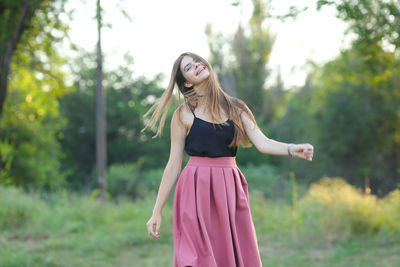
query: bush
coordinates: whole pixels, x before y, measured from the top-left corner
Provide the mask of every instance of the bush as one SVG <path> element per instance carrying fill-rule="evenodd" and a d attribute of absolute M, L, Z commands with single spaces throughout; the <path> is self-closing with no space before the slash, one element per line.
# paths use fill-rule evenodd
<path fill-rule="evenodd" d="M 400 190 L 396 189 L 389 194 L 383 199 L 382 200 L 382 204 L 383 218 L 384 224 L 386 229 L 393 233 L 400 234 Z"/>
<path fill-rule="evenodd" d="M 162 177 L 163 173 L 163 169 L 150 169 L 152 170 L 145 171 L 142 173 L 141 178 L 146 195 L 150 193 L 151 194 L 155 194 L 159 191 L 158 190 Z"/>
<path fill-rule="evenodd" d="M 270 235 L 275 235 L 286 234 L 290 233 L 293 227 L 293 216 L 291 206 L 285 203 L 279 203 L 275 201 L 271 201 L 266 199 L 261 191 L 255 189 L 249 194 L 252 217 L 257 233 L 267 233 Z"/>
<path fill-rule="evenodd" d="M 141 169 L 142 161 L 139 161 L 133 164 L 115 164 L 111 165 L 108 169 L 107 176 L 107 181 L 108 183 L 107 190 L 113 198 L 121 195 L 131 197 L 129 198 L 135 199 L 143 196 L 143 183 L 141 180 Z"/>
<path fill-rule="evenodd" d="M 317 238 L 323 236 L 327 241 L 331 242 L 345 238 L 354 235 L 369 235 L 377 233 L 383 226 L 383 213 L 375 195 L 364 194 L 349 184 L 344 179 L 338 178 L 329 178 L 325 177 L 318 183 L 312 184 L 307 195 L 299 202 L 299 211 L 302 217 L 303 223 L 307 225 L 306 229 L 311 233 L 307 233 Z"/>
<path fill-rule="evenodd" d="M 261 165 L 257 166 L 249 166 L 241 169 L 246 178 L 248 182 L 250 191 L 254 190 L 261 191 L 266 198 L 273 199 L 283 199 L 285 202 L 290 203 L 293 201 L 293 190 L 296 190 L 296 194 L 299 194 L 300 196 L 304 195 L 307 190 L 305 185 L 301 184 L 296 184 L 294 179 L 290 180 L 285 178 L 279 174 L 279 170 L 275 167 L 270 165 Z"/>

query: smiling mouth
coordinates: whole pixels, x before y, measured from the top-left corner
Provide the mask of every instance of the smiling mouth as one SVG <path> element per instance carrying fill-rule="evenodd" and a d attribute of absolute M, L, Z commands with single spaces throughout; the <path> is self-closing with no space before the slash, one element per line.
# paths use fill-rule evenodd
<path fill-rule="evenodd" d="M 198 72 L 197 75 L 199 75 L 205 68 L 206 67 L 202 67 Z"/>

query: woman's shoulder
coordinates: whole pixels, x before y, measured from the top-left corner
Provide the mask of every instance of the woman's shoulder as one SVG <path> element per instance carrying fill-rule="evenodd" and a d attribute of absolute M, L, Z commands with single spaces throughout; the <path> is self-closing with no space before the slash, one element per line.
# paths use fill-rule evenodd
<path fill-rule="evenodd" d="M 193 115 L 187 103 L 182 103 L 176 108 L 175 112 L 177 115 L 181 123 L 185 125 L 186 126 L 191 125 L 191 124 L 193 120 Z"/>
<path fill-rule="evenodd" d="M 246 110 L 250 109 L 248 107 L 243 100 L 240 99 L 235 97 L 231 97 L 231 100 L 233 104 L 236 107 L 234 108 L 238 108 L 242 110 Z"/>
<path fill-rule="evenodd" d="M 240 99 L 235 97 L 231 97 L 231 100 L 233 104 L 238 111 L 239 114 L 242 121 L 244 120 L 246 121 L 250 120 L 256 123 L 253 113 L 243 100 Z"/>
<path fill-rule="evenodd" d="M 186 103 L 182 103 L 176 108 L 175 112 L 178 112 L 182 116 L 183 114 L 183 116 L 192 114 L 191 110 L 188 104 L 185 102 Z"/>

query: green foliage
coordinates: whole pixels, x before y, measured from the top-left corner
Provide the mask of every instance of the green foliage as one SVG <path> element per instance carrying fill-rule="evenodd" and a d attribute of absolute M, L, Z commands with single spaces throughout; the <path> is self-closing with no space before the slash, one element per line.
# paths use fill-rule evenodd
<path fill-rule="evenodd" d="M 25 68 L 14 66 L 16 73 L 9 82 L 9 92 L 0 126 L 1 131 L 0 136 L 0 140 L 2 157 L 6 163 L 6 169 L 1 171 L 0 179 L 0 183 L 7 184 L 12 184 L 21 186 L 35 188 L 50 188 L 60 186 L 65 176 L 59 171 L 60 167 L 60 159 L 62 155 L 57 139 L 59 131 L 63 126 L 65 121 L 59 117 L 58 108 L 58 98 L 70 89 L 57 79 L 63 79 L 62 74 L 56 70 L 55 77 Z"/>
<path fill-rule="evenodd" d="M 48 1 L 38 0 L 31 0 L 28 6 L 26 0 L 6 0 L 1 2 L 0 31 L 0 53 L 4 53 L 6 49 L 6 44 L 12 37 L 16 36 L 17 29 L 19 21 L 21 18 L 21 13 L 26 12 L 28 13 L 26 17 L 26 24 L 29 24 L 29 21 L 33 15 L 34 11 L 40 7 L 42 3 Z"/>
<path fill-rule="evenodd" d="M 313 105 L 316 109 L 314 116 L 317 128 L 322 130 L 318 133 L 318 146 L 322 152 L 321 157 L 326 170 L 324 174 L 344 176 L 353 183 L 360 185 L 366 176 L 370 180 L 373 192 L 380 194 L 389 192 L 398 186 L 400 156 L 399 152 L 400 146 L 399 132 L 400 118 L 398 110 L 400 103 L 399 79 L 400 75 L 400 59 L 396 50 L 400 44 L 400 33 L 398 25 L 400 18 L 400 7 L 396 1 L 369 1 L 339 0 L 341 1 L 317 1 L 318 10 L 325 5 L 333 5 L 337 11 L 337 17 L 349 23 L 348 32 L 355 34 L 351 49 L 342 52 L 338 58 L 329 62 L 315 75 L 316 95 L 313 99 Z"/>
<path fill-rule="evenodd" d="M 322 104 L 316 100 L 314 103 L 315 93 L 315 87 L 312 83 L 311 75 L 309 76 L 304 86 L 295 91 L 294 90 L 286 94 L 287 99 L 285 105 L 285 109 L 282 115 L 276 117 L 268 126 L 270 133 L 268 137 L 288 143 L 309 143 L 314 145 L 314 153 L 315 157 L 312 163 L 297 159 L 284 157 L 274 158 L 275 164 L 280 167 L 280 173 L 285 176 L 289 176 L 289 172 L 295 172 L 297 177 L 308 182 L 315 180 L 326 173 L 326 167 L 330 165 L 330 161 L 324 157 L 324 151 L 321 151 L 318 137 L 318 133 L 324 129 L 317 128 L 317 120 L 314 115 L 318 106 Z"/>
<path fill-rule="evenodd" d="M 283 140 L 292 140 L 297 143 L 312 143 L 315 148 L 315 156 L 310 170 L 310 163 L 297 160 L 283 160 L 282 171 L 295 171 L 298 177 L 314 179 L 324 175 L 345 177 L 350 183 L 361 186 L 368 177 L 373 193 L 385 194 L 397 187 L 399 174 L 398 165 L 400 161 L 398 134 L 400 130 L 400 118 L 398 110 L 400 103 L 399 79 L 400 75 L 400 58 L 394 53 L 385 51 L 378 47 L 370 47 L 370 52 L 367 56 L 364 51 L 355 46 L 350 49 L 342 52 L 337 58 L 316 69 L 300 90 L 291 93 L 284 115 L 280 119 L 276 119 L 270 126 L 272 133 L 271 137 Z"/>
<path fill-rule="evenodd" d="M 341 178 L 324 178 L 318 183 L 312 185 L 306 197 L 302 199 L 299 205 L 300 212 L 303 217 L 303 223 L 313 227 L 306 230 L 311 230 L 309 234 L 316 235 L 312 238 L 325 238 L 327 242 L 332 242 L 346 238 L 355 235 L 373 235 L 388 226 L 383 218 L 390 214 L 385 214 L 381 207 L 386 205 L 384 200 L 378 201 L 375 195 L 366 195 L 348 184 Z"/>
<path fill-rule="evenodd" d="M 91 199 L 95 200 L 100 199 L 98 200 L 103 200 L 103 201 L 111 199 L 111 194 L 105 190 L 103 189 L 96 188 L 91 192 L 90 197 Z"/>
<path fill-rule="evenodd" d="M 253 221 L 256 228 L 257 233 L 262 233 L 270 235 L 279 235 L 281 236 L 290 233 L 293 227 L 292 207 L 288 205 L 283 202 L 273 202 L 265 198 L 263 193 L 254 187 L 250 194 L 250 203 Z"/>
<path fill-rule="evenodd" d="M 377 50 L 370 57 L 366 57 L 358 50 L 344 51 L 340 58 L 326 65 L 319 76 L 320 86 L 315 101 L 319 102 L 319 108 L 315 115 L 317 122 L 317 126 L 320 130 L 319 137 L 320 150 L 324 152 L 332 163 L 327 171 L 349 178 L 351 182 L 359 184 L 363 177 L 370 177 L 373 190 L 377 192 L 378 188 L 384 192 L 388 192 L 397 186 L 399 173 L 397 168 L 400 158 L 400 140 L 397 135 L 400 130 L 400 116 L 398 109 L 400 102 L 399 78 L 400 74 L 400 59 L 393 53 Z"/>
<path fill-rule="evenodd" d="M 17 189 L 13 187 L 0 187 L 0 232 L 14 231 L 27 227 L 32 224 L 38 213 L 40 213 L 45 207 L 45 203 L 39 199 L 34 195 L 23 194 Z"/>
<path fill-rule="evenodd" d="M 145 196 L 145 189 L 141 180 L 141 166 L 143 165 L 143 161 L 139 161 L 134 164 L 114 164 L 109 167 L 107 171 L 107 191 L 114 197 L 123 195 L 134 199 Z"/>
<path fill-rule="evenodd" d="M 381 210 L 382 210 L 383 221 L 385 225 L 389 232 L 400 233 L 400 223 L 399 225 L 400 219 L 400 189 L 396 189 L 388 194 L 384 199 L 382 202 Z"/>
<path fill-rule="evenodd" d="M 235 68 L 234 72 L 237 84 L 237 96 L 241 99 L 251 108 L 256 117 L 263 119 L 263 103 L 265 96 L 264 84 L 268 74 L 266 67 L 273 46 L 274 38 L 268 28 L 264 26 L 264 22 L 267 12 L 268 7 L 262 0 L 253 0 L 253 11 L 252 16 L 249 22 L 249 34 L 247 35 L 243 27 L 239 26 L 235 34 L 232 44 L 232 51 L 235 57 Z"/>
<path fill-rule="evenodd" d="M 282 87 L 278 86 L 275 88 L 280 92 L 267 95 L 264 85 L 269 73 L 267 69 L 267 65 L 272 49 L 274 38 L 268 27 L 265 26 L 265 19 L 268 12 L 268 5 L 264 2 L 260 0 L 254 0 L 252 16 L 246 26 L 239 25 L 233 38 L 228 38 L 219 33 L 214 33 L 210 24 L 206 29 L 210 51 L 210 63 L 213 65 L 223 88 L 228 93 L 241 99 L 248 105 L 258 119 L 260 124 L 267 123 L 273 116 L 275 106 L 269 105 L 273 103 L 271 96 L 280 97 Z M 269 101 L 266 106 L 265 101 Z"/>
<path fill-rule="evenodd" d="M 169 148 L 169 124 L 165 130 L 166 134 L 150 142 L 152 134 L 151 132 L 140 133 L 144 126 L 142 117 L 152 103 L 162 92 L 159 84 L 162 77 L 158 76 L 151 80 L 141 77 L 135 77 L 133 70 L 133 59 L 126 55 L 126 62 L 117 69 L 104 72 L 104 81 L 106 93 L 107 141 L 107 160 L 109 165 L 136 162 L 140 160 L 144 162 L 143 168 L 155 167 L 159 168 L 168 156 Z M 95 164 L 95 111 L 94 107 L 95 95 L 95 66 L 90 53 L 84 53 L 76 59 L 77 64 L 73 64 L 74 84 L 77 89 L 61 99 L 60 106 L 62 116 L 66 118 L 68 122 L 63 131 L 63 137 L 60 141 L 62 148 L 66 155 L 63 164 L 63 170 L 69 170 L 68 181 L 73 189 L 82 190 L 84 184 L 90 185 Z"/>
<path fill-rule="evenodd" d="M 68 28 L 62 18 L 61 14 L 65 15 L 63 8 L 66 0 L 33 0 L 29 1 L 23 0 L 18 0 L 14 1 L 3 1 L 1 5 L 0 13 L 0 74 L 0 115 L 2 113 L 8 89 L 8 78 L 12 63 L 26 67 L 38 69 L 43 72 L 54 74 L 54 70 L 50 71 L 51 63 L 46 59 L 54 57 L 54 52 L 53 45 L 66 37 L 66 32 Z"/>
<path fill-rule="evenodd" d="M 278 168 L 271 165 L 260 165 L 254 166 L 250 164 L 242 169 L 243 174 L 244 174 L 248 182 L 250 191 L 256 190 L 262 193 L 265 198 L 277 200 L 282 200 L 287 203 L 292 203 L 292 192 L 295 185 L 290 179 L 286 178 L 280 173 Z M 302 196 L 306 192 L 306 188 L 302 185 L 297 185 L 297 189 Z"/>
<path fill-rule="evenodd" d="M 58 99 L 71 89 L 64 83 L 65 75 L 61 67 L 66 63 L 65 59 L 57 54 L 55 47 L 65 34 L 68 28 L 61 20 L 58 15 L 62 12 L 64 1 L 30 1 L 34 11 L 34 16 L 27 21 L 26 25 L 32 25 L 22 35 L 20 44 L 14 54 L 11 68 L 13 75 L 9 75 L 8 94 L 0 123 L 0 163 L 1 167 L 0 176 L 0 184 L 12 184 L 29 188 L 51 189 L 60 186 L 64 179 L 64 174 L 59 171 L 62 154 L 57 140 L 59 132 L 65 122 L 58 114 Z M 26 1 L 12 1 L 14 6 L 6 17 L 2 16 L 2 20 L 10 20 L 9 28 L 14 25 L 12 12 L 18 13 Z M 1 33 L 7 35 L 7 31 Z"/>
<path fill-rule="evenodd" d="M 51 39 L 55 39 L 57 34 L 56 31 L 65 26 L 57 15 L 63 12 L 63 7 L 65 0 L 4 0 L 1 4 L 0 26 L 2 30 L 0 32 L 0 54 L 5 50 L 4 46 L 10 37 L 14 35 L 17 30 L 17 26 L 22 12 L 26 12 L 30 15 L 26 16 L 25 26 L 29 25 L 26 32 L 24 32 L 25 38 L 35 38 L 38 34 L 40 35 L 45 34 L 49 36 L 52 35 Z M 21 40 L 21 46 L 26 47 L 27 43 L 23 40 Z"/>
<path fill-rule="evenodd" d="M 398 1 L 393 0 L 389 1 L 383 0 L 337 0 L 333 1 L 319 0 L 317 2 L 317 9 L 321 9 L 325 5 L 333 5 L 337 11 L 337 17 L 349 23 L 349 30 L 357 35 L 356 43 L 376 44 L 385 45 L 385 43 L 389 43 L 395 47 L 395 49 L 400 47 L 400 30 L 399 26 L 400 16 L 400 6 Z"/>
<path fill-rule="evenodd" d="M 161 180 L 164 170 L 165 169 L 159 168 L 155 169 L 154 167 L 153 169 L 149 169 L 145 170 L 141 173 L 141 183 L 142 183 L 145 190 L 144 194 L 157 194 Z"/>
<path fill-rule="evenodd" d="M 12 160 L 13 146 L 9 144 L 8 140 L 3 140 L 5 141 L 0 142 L 0 152 L 2 163 L 0 175 L 0 180 L 2 180 L 4 184 L 8 184 L 12 183 L 12 179 L 10 176 L 11 166 Z"/>
<path fill-rule="evenodd" d="M 250 197 L 253 217 L 257 230 L 272 234 L 289 234 L 296 239 L 305 240 L 321 243 L 333 243 L 361 236 L 384 236 L 394 238 L 400 238 L 399 225 L 399 211 L 400 195 L 399 190 L 395 190 L 383 199 L 379 199 L 373 195 L 363 193 L 358 189 L 350 185 L 343 178 L 329 178 L 325 177 L 318 182 L 311 185 L 307 193 L 303 196 L 289 205 L 282 202 L 272 202 L 264 198 L 262 192 L 257 189 L 251 192 Z"/>

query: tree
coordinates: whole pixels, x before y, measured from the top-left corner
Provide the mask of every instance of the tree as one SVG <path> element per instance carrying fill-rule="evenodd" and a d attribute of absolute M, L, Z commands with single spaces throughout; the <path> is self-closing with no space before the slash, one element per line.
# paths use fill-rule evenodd
<path fill-rule="evenodd" d="M 375 0 L 335 0 L 331 1 L 317 0 L 317 10 L 329 4 L 337 9 L 337 17 L 348 23 L 347 33 L 353 33 L 354 37 L 350 48 L 341 52 L 339 56 L 322 66 L 314 69 L 311 81 L 313 85 L 313 95 L 303 102 L 299 93 L 292 97 L 283 121 L 278 124 L 285 129 L 285 124 L 289 126 L 288 133 L 297 133 L 302 137 L 301 130 L 305 125 L 310 133 L 310 138 L 315 144 L 317 161 L 313 162 L 314 169 L 310 172 L 321 175 L 342 176 L 352 183 L 361 186 L 365 181 L 369 181 L 373 193 L 386 193 L 398 186 L 400 174 L 398 170 L 400 163 L 398 134 L 400 122 L 399 110 L 400 104 L 399 80 L 400 74 L 400 60 L 398 52 L 400 33 L 400 6 L 397 1 Z M 307 118 L 312 124 L 296 125 L 296 118 Z M 291 112 L 294 106 L 300 106 L 304 111 Z M 299 12 L 293 12 L 282 17 L 295 17 Z M 295 7 L 290 10 L 301 10 Z"/>
<path fill-rule="evenodd" d="M 37 0 L 14 0 L 12 1 L 2 1 L 0 5 L 0 23 L 1 27 L 0 36 L 0 116 L 1 116 L 7 93 L 7 88 L 11 65 L 13 55 L 24 34 L 36 36 L 46 28 L 40 28 L 44 24 L 36 20 L 33 24 L 33 19 L 37 11 L 41 11 L 42 14 L 47 15 L 53 13 L 60 12 L 64 1 L 60 1 L 60 7 L 52 3 L 57 1 Z M 51 35 L 50 31 L 46 32 Z M 57 17 L 54 18 L 58 20 Z"/>
<path fill-rule="evenodd" d="M 100 0 L 96 0 L 96 17 L 98 38 L 97 45 L 97 52 L 96 56 L 97 60 L 96 77 L 96 151 L 97 183 L 98 188 L 100 193 L 99 192 L 98 198 L 104 200 L 105 198 L 105 192 L 107 188 L 106 165 L 107 167 L 107 151 L 106 124 L 107 122 L 105 114 L 106 107 L 105 102 L 105 91 L 103 87 L 103 58 L 101 44 L 101 31 L 104 25 L 103 17 L 102 15 L 104 11 L 101 6 Z M 130 19 L 130 18 L 124 10 L 119 7 L 124 17 Z"/>
<path fill-rule="evenodd" d="M 12 75 L 9 76 L 8 88 L 9 93 L 4 105 L 3 114 L 0 123 L 0 155 L 2 159 L 0 169 L 0 183 L 17 185 L 22 187 L 34 189 L 52 189 L 61 186 L 65 175 L 60 170 L 60 162 L 62 155 L 57 139 L 59 132 L 65 122 L 59 115 L 58 106 L 58 99 L 71 90 L 64 82 L 66 74 L 61 69 L 67 63 L 57 52 L 55 47 L 60 38 L 55 36 L 63 36 L 68 27 L 55 18 L 57 11 L 37 9 L 31 23 L 36 26 L 29 29 L 22 35 L 20 44 L 14 53 L 11 66 Z M 38 30 L 41 26 L 44 30 Z M 39 31 L 34 33 L 28 31 Z"/>
<path fill-rule="evenodd" d="M 209 61 L 217 75 L 219 81 L 223 90 L 231 96 L 236 97 L 237 95 L 236 89 L 237 87 L 235 75 L 232 66 L 233 62 L 233 58 L 229 55 L 231 52 L 231 40 L 219 32 L 217 33 L 213 32 L 211 24 L 207 24 L 205 32 L 208 38 L 208 44 L 210 52 Z"/>
<path fill-rule="evenodd" d="M 98 34 L 97 49 L 97 57 L 96 80 L 96 150 L 97 184 L 100 191 L 99 198 L 105 200 L 105 192 L 107 187 L 106 168 L 107 160 L 106 155 L 106 147 L 107 143 L 106 134 L 105 99 L 105 91 L 102 84 L 103 80 L 103 59 L 101 45 L 101 31 L 103 22 L 102 19 L 102 9 L 100 4 L 100 0 L 97 0 L 96 9 L 97 30 Z"/>
<path fill-rule="evenodd" d="M 381 50 L 367 56 L 356 48 L 344 52 L 340 57 L 324 66 L 320 75 L 319 96 L 321 106 L 316 115 L 320 132 L 319 141 L 321 149 L 327 154 L 332 162 L 328 172 L 346 177 L 355 184 L 362 185 L 365 178 L 369 177 L 372 189 L 376 194 L 379 190 L 384 193 L 396 188 L 400 175 L 398 168 L 400 161 L 400 140 L 398 136 L 400 129 L 400 91 L 399 87 L 400 67 L 400 58 L 393 53 Z"/>
<path fill-rule="evenodd" d="M 302 178 L 314 179 L 324 175 L 333 177 L 341 176 L 354 185 L 363 186 L 367 180 L 373 193 L 383 194 L 392 190 L 398 186 L 399 176 L 398 167 L 400 163 L 400 140 L 397 135 L 400 130 L 400 93 L 399 89 L 400 61 L 395 53 L 381 50 L 377 45 L 373 53 L 366 55 L 356 46 L 343 52 L 335 59 L 320 67 L 316 67 L 312 76 L 308 78 L 306 85 L 297 92 L 293 92 L 287 105 L 286 112 L 282 118 L 272 125 L 273 137 L 278 136 L 284 140 L 293 140 L 297 142 L 310 142 L 315 146 L 316 150 L 312 169 L 306 163 L 290 160 L 285 160 L 283 166 L 285 170 L 296 169 L 296 175 Z"/>
<path fill-rule="evenodd" d="M 151 80 L 140 77 L 135 77 L 133 59 L 127 55 L 124 60 L 117 69 L 104 72 L 104 86 L 107 96 L 106 102 L 107 108 L 106 112 L 107 122 L 107 140 L 108 144 L 107 155 L 107 162 L 108 166 L 115 164 L 133 163 L 143 161 L 143 168 L 158 168 L 165 164 L 164 160 L 168 158 L 169 146 L 169 130 L 167 125 L 163 136 L 146 143 L 153 134 L 149 132 L 140 133 L 144 126 L 142 118 L 152 103 L 153 99 L 157 99 L 163 91 L 160 85 L 162 76 L 158 76 Z M 95 80 L 96 64 L 92 60 L 94 53 L 83 53 L 73 61 L 77 64 L 71 64 L 76 89 L 63 97 L 60 101 L 61 116 L 68 121 L 61 133 L 63 137 L 60 141 L 62 150 L 65 154 L 65 158 L 62 163 L 62 169 L 68 173 L 67 181 L 73 190 L 82 190 L 86 185 L 87 191 L 94 187 L 90 180 L 95 177 L 95 120 Z"/>
<path fill-rule="evenodd" d="M 288 143 L 292 142 L 297 143 L 310 143 L 314 145 L 315 149 L 315 159 L 312 163 L 312 168 L 310 168 L 310 163 L 305 161 L 284 157 L 274 157 L 273 160 L 274 165 L 281 166 L 280 172 L 287 178 L 291 172 L 295 173 L 296 177 L 308 182 L 314 181 L 327 174 L 326 169 L 327 165 L 330 166 L 330 161 L 326 159 L 324 151 L 320 148 L 318 134 L 322 130 L 317 127 L 317 120 L 315 116 L 316 109 L 322 104 L 315 99 L 316 93 L 316 89 L 314 84 L 315 78 L 309 73 L 303 86 L 285 93 L 285 100 L 280 100 L 279 104 L 282 109 L 277 108 L 278 114 L 274 116 L 274 120 L 267 126 L 271 132 L 270 138 L 281 140 Z"/>
<path fill-rule="evenodd" d="M 365 48 L 367 48 L 369 44 L 377 44 L 382 47 L 389 48 L 393 53 L 400 45 L 400 5 L 398 1 L 394 0 L 316 0 L 316 9 L 320 10 L 325 6 L 333 6 L 337 12 L 336 17 L 348 23 L 349 26 L 346 32 L 350 32 L 356 35 L 354 44 L 359 44 Z M 288 18 L 292 18 L 294 19 L 300 14 L 307 10 L 309 7 L 290 6 L 288 14 L 278 15 L 270 15 L 270 17 L 284 20 Z"/>
<path fill-rule="evenodd" d="M 285 97 L 288 93 L 284 90 L 285 86 L 281 75 L 280 68 L 278 68 L 276 79 L 274 84 L 269 85 L 269 87 L 266 91 L 261 111 L 261 114 L 263 114 L 264 122 L 267 123 L 271 123 L 275 119 L 276 119 L 282 115 L 281 113 L 284 112 L 285 106 Z"/>
<path fill-rule="evenodd" d="M 253 11 L 252 16 L 249 22 L 249 29 L 250 33 L 246 36 L 245 30 L 240 24 L 235 34 L 232 45 L 232 50 L 235 57 L 235 74 L 237 85 L 237 91 L 238 97 L 246 102 L 252 110 L 256 117 L 259 118 L 260 123 L 266 123 L 265 118 L 262 112 L 264 100 L 266 96 L 265 83 L 269 73 L 266 67 L 272 50 L 274 39 L 268 27 L 264 27 L 264 22 L 267 15 L 267 5 L 261 0 L 253 0 Z"/>
<path fill-rule="evenodd" d="M 216 34 L 212 32 L 211 25 L 206 28 L 210 50 L 210 61 L 213 66 L 216 66 L 216 71 L 221 82 L 228 92 L 234 92 L 230 95 L 236 96 L 245 101 L 258 119 L 261 124 L 266 124 L 266 118 L 263 112 L 263 107 L 266 96 L 265 82 L 269 74 L 267 65 L 272 49 L 274 38 L 268 27 L 265 26 L 265 19 L 267 16 L 267 5 L 261 0 L 253 0 L 253 12 L 247 28 L 241 25 L 239 25 L 233 39 L 226 39 L 220 34 Z M 230 46 L 230 50 L 224 48 Z"/>
<path fill-rule="evenodd" d="M 359 168 L 352 168 L 359 180 L 367 177 L 371 178 L 371 186 L 374 192 L 387 192 L 397 186 L 399 177 L 398 167 L 400 163 L 399 148 L 399 141 L 396 134 L 399 130 L 399 84 L 398 80 L 400 60 L 398 50 L 400 43 L 400 6 L 398 1 L 373 0 L 364 0 L 360 1 L 348 0 L 326 1 L 318 0 L 317 5 L 318 10 L 326 5 L 334 6 L 337 11 L 337 17 L 349 23 L 348 32 L 354 33 L 356 37 L 353 42 L 351 50 L 342 52 L 341 60 L 337 60 L 330 63 L 324 68 L 324 79 L 328 90 L 326 94 L 331 96 L 332 100 L 328 102 L 330 106 L 341 106 L 336 117 L 349 123 L 347 127 L 357 131 L 350 131 L 353 137 L 346 135 L 348 141 L 353 139 L 354 143 L 350 144 L 344 140 L 349 146 L 348 152 L 335 150 L 334 155 L 342 155 L 344 172 L 351 172 L 351 163 Z M 343 159 L 344 153 L 353 153 L 357 150 L 357 154 L 349 161 Z M 327 71 L 334 73 L 341 73 L 342 77 L 328 78 Z M 332 118 L 331 115 L 320 115 L 324 118 Z M 339 87 L 335 90 L 331 87 L 333 84 Z"/>
<path fill-rule="evenodd" d="M 55 58 L 54 53 L 53 44 L 61 40 L 67 30 L 67 28 L 58 15 L 63 12 L 64 0 L 52 1 L 34 0 L 30 1 L 24 0 L 18 0 L 14 1 L 2 1 L 0 5 L 0 23 L 1 27 L 0 36 L 0 118 L 1 120 L 8 90 L 8 84 L 13 78 L 10 74 L 12 61 L 17 66 L 23 66 L 33 70 L 39 70 L 40 74 L 49 75 L 47 74 L 58 76 L 59 71 L 52 72 L 48 67 L 47 60 L 50 58 Z M 6 163 L 3 157 L 3 152 L 0 151 L 0 171 L 4 168 L 6 164 L 10 167 L 10 163 Z M 1 135 L 3 130 L 0 130 Z M 0 138 L 4 137 L 3 134 Z"/>
<path fill-rule="evenodd" d="M 337 11 L 337 17 L 349 23 L 348 32 L 356 33 L 357 37 L 355 43 L 360 45 L 366 48 L 368 44 L 378 44 L 379 46 L 386 47 L 394 51 L 400 47 L 400 5 L 398 1 L 394 0 L 330 0 L 317 0 L 317 10 L 321 9 L 323 6 L 330 5 L 335 7 Z"/>

